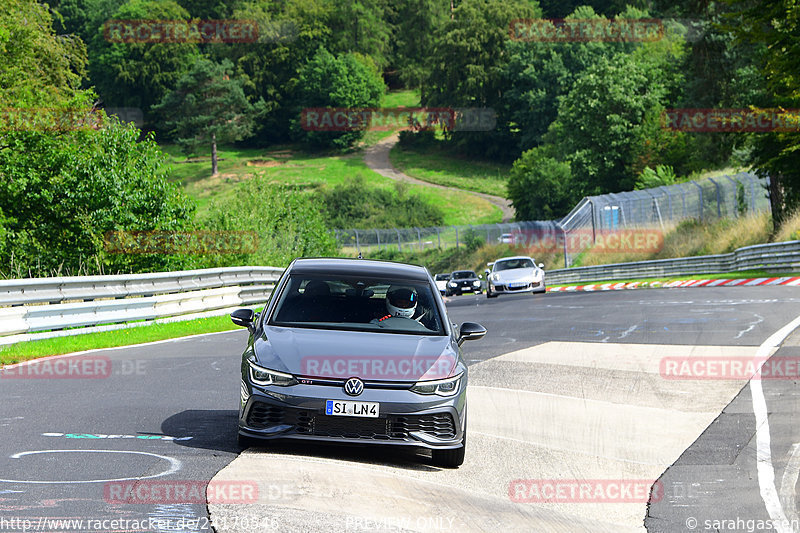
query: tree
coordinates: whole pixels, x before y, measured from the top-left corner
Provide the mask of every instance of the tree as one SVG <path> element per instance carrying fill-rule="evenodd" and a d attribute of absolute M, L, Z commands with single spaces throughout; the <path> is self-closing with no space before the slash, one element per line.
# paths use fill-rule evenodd
<path fill-rule="evenodd" d="M 367 57 L 351 53 L 338 56 L 333 55 L 324 48 L 320 48 L 314 56 L 300 71 L 295 112 L 299 115 L 301 108 L 373 108 L 378 106 L 385 89 L 381 75 Z M 297 138 L 313 145 L 330 147 L 347 148 L 363 137 L 365 129 L 332 132 L 322 131 L 306 131 L 302 129 L 299 120 L 295 119 L 294 131 Z"/>
<path fill-rule="evenodd" d="M 634 164 L 640 146 L 647 138 L 645 126 L 647 117 L 658 117 L 663 107 L 665 87 L 651 83 L 651 75 L 628 54 L 621 54 L 608 59 L 602 58 L 579 77 L 566 97 L 561 100 L 558 117 L 547 133 L 546 140 L 553 144 L 555 151 L 570 161 L 573 174 L 583 178 L 588 194 L 599 194 L 633 189 L 636 175 Z"/>
<path fill-rule="evenodd" d="M 328 20 L 331 30 L 330 42 L 328 48 L 335 54 L 343 54 L 352 52 L 371 57 L 374 62 L 380 70 L 388 66 L 394 28 L 389 21 L 391 17 L 391 6 L 387 0 L 330 0 L 331 7 Z"/>
<path fill-rule="evenodd" d="M 211 144 L 212 168 L 212 175 L 218 175 L 217 143 L 238 141 L 252 134 L 256 114 L 264 110 L 263 100 L 252 106 L 244 95 L 241 81 L 230 77 L 233 66 L 227 59 L 220 64 L 207 59 L 199 59 L 190 71 L 182 76 L 178 81 L 176 89 L 165 95 L 160 104 L 154 107 L 155 111 L 166 117 L 165 126 L 176 139 L 187 154 L 195 153 L 200 145 Z"/>
<path fill-rule="evenodd" d="M 210 45 L 209 52 L 211 57 L 218 60 L 229 59 L 235 65 L 237 78 L 242 80 L 245 93 L 250 101 L 256 101 L 260 98 L 266 102 L 268 110 L 258 117 L 253 140 L 261 143 L 284 142 L 289 139 L 292 120 L 297 119 L 297 97 L 299 72 L 320 47 L 328 42 L 332 30 L 326 23 L 329 16 L 330 5 L 320 0 L 286 0 L 280 3 L 264 0 L 249 0 L 239 4 L 233 15 L 234 18 L 255 20 L 260 29 L 258 42 L 252 43 L 232 43 L 224 45 Z M 273 28 L 279 30 L 274 32 L 263 32 L 263 28 Z"/>
<path fill-rule="evenodd" d="M 437 107 L 472 107 L 500 109 L 503 96 L 507 88 L 503 75 L 509 59 L 508 48 L 510 42 L 509 27 L 511 21 L 518 18 L 537 18 L 541 13 L 536 4 L 521 0 L 463 0 L 451 13 L 452 17 L 444 26 L 429 60 L 430 66 L 423 84 L 421 99 L 423 105 Z M 486 156 L 496 158 L 515 158 L 518 154 L 504 117 L 498 117 L 497 128 L 490 132 L 460 132 L 451 136 L 467 150 L 479 150 Z"/>
<path fill-rule="evenodd" d="M 762 54 L 757 64 L 760 72 L 766 81 L 767 88 L 764 106 L 779 106 L 785 109 L 797 109 L 800 105 L 800 5 L 793 2 L 756 2 L 752 0 L 728 0 L 735 10 L 730 16 L 730 27 L 741 42 L 750 43 L 758 47 Z M 776 228 L 791 211 L 800 207 L 800 133 L 789 131 L 754 134 L 754 145 L 750 161 L 759 173 L 770 177 L 770 201 Z"/>
<path fill-rule="evenodd" d="M 179 230 L 188 227 L 194 207 L 167 178 L 165 159 L 151 136 L 139 143 L 140 131 L 111 119 L 98 130 L 88 128 L 56 134 L 36 131 L 15 131 L 4 136 L 0 154 L 0 208 L 9 246 L 0 246 L 0 265 L 13 265 L 15 272 L 32 276 L 45 276 L 60 272 L 142 271 L 180 269 L 182 258 L 163 254 L 135 255 L 110 254 L 105 251 L 104 236 L 106 232 L 118 230 Z"/>
<path fill-rule="evenodd" d="M 399 76 L 406 87 L 421 88 L 429 73 L 429 64 L 434 55 L 434 48 L 437 36 L 448 19 L 449 13 L 446 3 L 436 0 L 403 0 L 398 3 L 397 22 L 397 29 L 395 33 L 395 56 L 394 65 L 399 71 Z"/>
<path fill-rule="evenodd" d="M 91 78 L 107 107 L 132 107 L 141 109 L 147 122 L 155 123 L 154 117 L 148 117 L 152 107 L 161 101 L 167 93 L 175 87 L 179 79 L 199 58 L 198 44 L 191 42 L 108 42 L 104 34 L 104 25 L 97 27 L 97 34 L 92 42 Z M 116 20 L 189 20 L 189 13 L 173 0 L 132 0 L 118 9 L 110 18 Z"/>
<path fill-rule="evenodd" d="M 509 176 L 508 187 L 508 196 L 515 208 L 517 220 L 550 220 L 564 217 L 583 196 L 582 186 L 573 179 L 569 163 L 557 160 L 548 147 L 537 147 L 523 153 L 521 157 L 515 161 Z"/>
<path fill-rule="evenodd" d="M 80 93 L 80 85 L 86 71 L 87 58 L 85 45 L 81 39 L 73 36 L 56 36 L 52 26 L 52 17 L 45 5 L 26 0 L 5 0 L 5 6 L 0 11 L 0 85 L 0 107 L 18 106 L 44 106 L 75 99 Z"/>

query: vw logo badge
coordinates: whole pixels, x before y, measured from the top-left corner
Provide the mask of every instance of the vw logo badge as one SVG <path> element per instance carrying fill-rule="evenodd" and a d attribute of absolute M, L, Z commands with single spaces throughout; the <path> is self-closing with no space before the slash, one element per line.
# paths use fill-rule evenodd
<path fill-rule="evenodd" d="M 346 381 L 344 385 L 344 389 L 345 393 L 351 396 L 358 396 L 363 392 L 364 388 L 364 383 L 360 379 L 356 378 L 351 378 Z"/>

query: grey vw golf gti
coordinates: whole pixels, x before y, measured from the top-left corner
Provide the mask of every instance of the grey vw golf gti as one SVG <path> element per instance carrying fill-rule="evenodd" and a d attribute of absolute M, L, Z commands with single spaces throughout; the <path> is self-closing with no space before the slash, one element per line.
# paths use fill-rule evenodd
<path fill-rule="evenodd" d="M 465 340 L 480 339 L 487 331 L 479 324 L 464 322 L 456 332 L 447 315 L 445 305 L 427 269 L 413 265 L 357 259 L 296 259 L 284 272 L 262 314 L 243 308 L 231 314 L 234 323 L 249 328 L 250 336 L 242 358 L 242 376 L 238 439 L 243 447 L 262 439 L 285 438 L 360 444 L 369 443 L 430 448 L 434 464 L 455 468 L 463 463 L 466 440 L 466 402 L 467 368 L 459 348 Z"/>

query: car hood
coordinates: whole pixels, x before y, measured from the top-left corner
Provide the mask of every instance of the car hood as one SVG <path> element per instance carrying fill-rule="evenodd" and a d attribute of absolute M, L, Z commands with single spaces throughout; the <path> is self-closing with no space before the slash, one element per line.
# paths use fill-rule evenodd
<path fill-rule="evenodd" d="M 263 335 L 255 343 L 255 351 L 258 364 L 266 368 L 290 373 L 297 376 L 344 379 L 356 376 L 364 380 L 387 381 L 413 381 L 444 378 L 452 376 L 458 361 L 458 354 L 451 345 L 450 336 L 425 336 L 402 334 L 363 332 L 267 326 Z"/>
<path fill-rule="evenodd" d="M 520 268 L 516 269 L 504 270 L 496 273 L 500 276 L 500 279 L 506 282 L 521 280 L 528 280 L 536 276 L 539 270 L 536 268 Z"/>

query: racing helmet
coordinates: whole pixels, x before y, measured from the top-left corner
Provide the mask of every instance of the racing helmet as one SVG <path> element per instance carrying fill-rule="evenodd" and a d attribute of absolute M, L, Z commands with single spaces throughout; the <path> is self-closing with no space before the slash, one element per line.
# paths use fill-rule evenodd
<path fill-rule="evenodd" d="M 391 316 L 407 318 L 412 318 L 415 312 L 418 300 L 418 296 L 415 290 L 411 288 L 399 286 L 390 286 L 386 294 L 386 304 L 388 312 Z"/>

